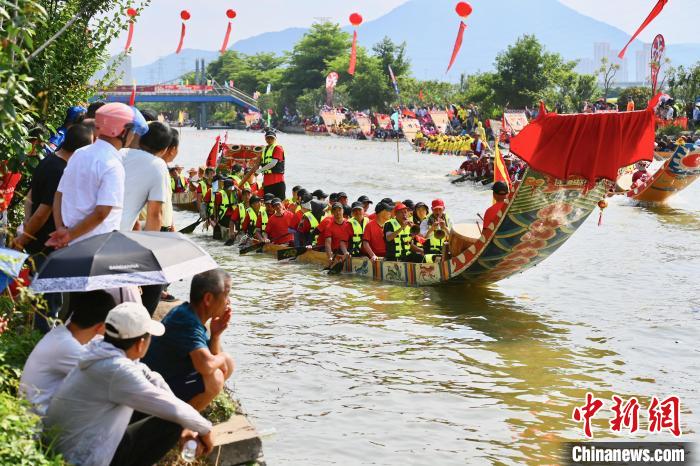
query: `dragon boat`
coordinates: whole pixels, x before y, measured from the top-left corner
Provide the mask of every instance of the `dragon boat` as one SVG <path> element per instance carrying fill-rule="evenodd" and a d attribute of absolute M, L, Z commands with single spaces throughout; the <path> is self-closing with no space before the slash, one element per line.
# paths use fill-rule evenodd
<path fill-rule="evenodd" d="M 637 201 L 645 203 L 661 203 L 689 186 L 700 177 L 700 149 L 691 143 L 678 146 L 671 157 L 667 159 L 660 168 L 643 183 L 634 187 L 627 192 L 627 196 Z"/>
<path fill-rule="evenodd" d="M 543 108 L 539 117 L 512 139 L 511 151 L 529 164 L 524 177 L 512 190 L 498 213 L 496 222 L 482 227 L 476 224 L 459 224 L 454 226 L 450 238 L 450 258 L 433 264 L 384 261 L 375 261 L 362 257 L 346 259 L 342 266 L 342 273 L 360 276 L 364 278 L 413 286 L 437 285 L 452 282 L 493 283 L 522 272 L 539 264 L 564 244 L 584 222 L 604 198 L 618 176 L 618 170 L 642 160 L 649 160 L 653 151 L 654 137 L 653 112 L 648 110 L 615 114 L 560 115 L 547 113 Z M 297 256 L 297 262 L 325 266 L 329 265 L 325 252 L 308 250 Z M 265 245 L 262 252 L 276 254 L 289 246 Z"/>
<path fill-rule="evenodd" d="M 224 143 L 219 145 L 219 151 L 220 155 L 217 168 L 228 171 L 235 163 L 240 165 L 246 170 L 256 160 L 259 158 L 264 148 L 258 145 L 237 145 Z M 189 190 L 181 193 L 173 193 L 172 198 L 174 208 L 180 210 L 196 212 L 196 192 Z"/>

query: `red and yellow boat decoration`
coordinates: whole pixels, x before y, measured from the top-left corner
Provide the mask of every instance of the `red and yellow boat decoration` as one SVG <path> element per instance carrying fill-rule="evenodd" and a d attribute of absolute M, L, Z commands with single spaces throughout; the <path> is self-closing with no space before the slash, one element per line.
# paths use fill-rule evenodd
<path fill-rule="evenodd" d="M 627 192 L 627 196 L 638 201 L 648 203 L 661 203 L 687 187 L 700 177 L 700 149 L 690 143 L 678 146 L 672 156 L 645 182 Z"/>

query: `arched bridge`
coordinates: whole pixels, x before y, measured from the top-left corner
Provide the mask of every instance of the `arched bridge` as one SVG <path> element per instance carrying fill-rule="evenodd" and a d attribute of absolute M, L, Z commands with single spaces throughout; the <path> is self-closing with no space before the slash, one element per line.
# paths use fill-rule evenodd
<path fill-rule="evenodd" d="M 207 111 L 207 103 L 230 103 L 254 112 L 259 112 L 256 99 L 233 87 L 220 85 L 213 82 L 207 85 L 201 84 L 190 85 L 180 84 L 166 84 L 135 86 L 135 103 L 144 102 L 179 103 L 196 103 L 200 105 L 199 127 L 206 127 Z M 128 103 L 134 90 L 134 86 L 119 86 L 101 91 L 96 97 L 101 98 L 108 102 L 117 102 Z"/>

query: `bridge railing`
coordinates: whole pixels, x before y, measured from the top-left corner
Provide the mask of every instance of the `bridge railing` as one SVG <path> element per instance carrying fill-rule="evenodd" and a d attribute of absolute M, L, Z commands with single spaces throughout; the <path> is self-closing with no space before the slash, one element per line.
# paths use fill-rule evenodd
<path fill-rule="evenodd" d="M 253 97 L 234 87 L 227 86 L 223 86 L 217 82 L 213 81 L 213 92 L 218 94 L 231 95 L 251 106 L 257 108 L 257 100 L 253 99 Z"/>

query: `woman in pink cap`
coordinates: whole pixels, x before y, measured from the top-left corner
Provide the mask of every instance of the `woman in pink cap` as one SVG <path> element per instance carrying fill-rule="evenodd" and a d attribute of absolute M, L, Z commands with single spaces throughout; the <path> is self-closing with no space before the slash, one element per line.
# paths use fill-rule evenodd
<path fill-rule="evenodd" d="M 134 137 L 146 134 L 148 127 L 144 118 L 136 108 L 119 103 L 109 103 L 97 110 L 95 117 L 95 128 L 98 138 L 94 143 L 75 152 L 64 172 L 54 199 L 53 213 L 56 226 L 56 230 L 45 244 L 59 249 L 75 241 L 119 229 L 122 214 L 125 172 L 118 151 L 132 142 Z"/>

